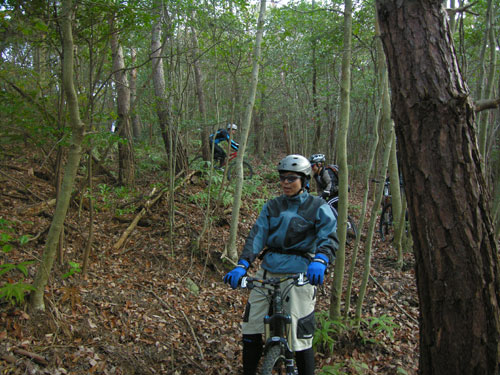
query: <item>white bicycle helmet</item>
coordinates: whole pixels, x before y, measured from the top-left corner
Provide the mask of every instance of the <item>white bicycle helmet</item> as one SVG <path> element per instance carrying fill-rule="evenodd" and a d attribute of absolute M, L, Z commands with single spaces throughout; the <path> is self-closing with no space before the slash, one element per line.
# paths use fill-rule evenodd
<path fill-rule="evenodd" d="M 319 163 L 323 163 L 327 160 L 326 159 L 324 154 L 313 154 L 309 159 L 309 160 L 311 164 Z"/>
<path fill-rule="evenodd" d="M 237 130 L 238 128 L 236 124 L 228 124 L 227 126 L 227 130 Z"/>
<path fill-rule="evenodd" d="M 304 175 L 307 179 L 311 179 L 312 168 L 311 170 L 311 165 L 308 159 L 303 156 L 297 154 L 293 154 L 287 156 L 281 160 L 278 164 L 278 172 L 285 172 L 289 171 L 292 172 L 296 172 Z"/>

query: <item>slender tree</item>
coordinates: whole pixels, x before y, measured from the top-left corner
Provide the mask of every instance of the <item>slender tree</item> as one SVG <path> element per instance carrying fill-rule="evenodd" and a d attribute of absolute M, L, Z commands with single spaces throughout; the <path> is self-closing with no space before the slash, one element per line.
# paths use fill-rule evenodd
<path fill-rule="evenodd" d="M 57 203 L 47 238 L 41 262 L 40 263 L 33 284 L 34 290 L 31 295 L 30 305 L 35 310 L 44 310 L 44 292 L 52 268 L 56 253 L 57 246 L 67 212 L 76 175 L 77 169 L 79 165 L 82 153 L 82 144 L 84 136 L 84 126 L 80 118 L 78 101 L 73 78 L 73 46 L 72 23 L 73 5 L 71 0 L 63 0 L 62 5 L 63 71 L 62 84 L 65 90 L 69 114 L 70 123 L 72 134 L 69 151 L 60 193 L 57 198 Z"/>
<path fill-rule="evenodd" d="M 500 267 L 489 207 L 490 198 L 481 166 L 481 159 L 477 144 L 473 104 L 467 86 L 460 73 L 452 39 L 441 2 L 431 0 L 409 1 L 377 0 L 377 8 L 385 53 L 387 57 L 392 95 L 392 109 L 396 127 L 398 147 L 408 203 L 416 264 L 417 285 L 420 304 L 420 350 L 419 373 L 424 374 L 498 374 L 500 359 Z"/>
<path fill-rule="evenodd" d="M 162 43 L 162 20 L 168 17 L 167 12 L 162 10 L 164 5 L 162 0 L 154 0 L 154 7 L 156 16 L 152 26 L 151 52 L 153 76 L 153 82 L 157 114 L 162 137 L 168 157 L 174 157 L 176 173 L 187 170 L 187 156 L 186 151 L 176 130 L 172 125 L 171 101 L 167 95 L 162 51 L 164 50 L 164 43 Z"/>
<path fill-rule="evenodd" d="M 242 125 L 242 135 L 238 155 L 236 159 L 236 163 L 237 179 L 233 202 L 233 208 L 231 220 L 231 226 L 229 243 L 228 248 L 228 255 L 231 260 L 236 261 L 238 257 L 236 245 L 236 239 L 237 235 L 243 183 L 243 169 L 242 164 L 251 124 L 251 120 L 256 94 L 259 74 L 259 70 L 261 51 L 261 47 L 264 29 L 264 20 L 266 5 L 266 0 L 261 0 L 257 28 L 253 59 L 253 64 L 251 80 L 251 85 L 246 108 L 245 115 Z"/>
<path fill-rule="evenodd" d="M 344 31 L 341 89 L 341 107 L 339 123 L 339 130 L 337 140 L 338 162 L 340 171 L 339 176 L 339 205 L 337 225 L 337 233 L 339 241 L 339 248 L 336 255 L 335 266 L 330 311 L 330 317 L 337 318 L 342 314 L 340 310 L 345 264 L 345 249 L 347 226 L 348 192 L 348 177 L 349 173 L 347 159 L 347 137 L 350 115 L 350 100 L 351 78 L 351 71 L 350 67 L 352 51 L 352 0 L 346 0 L 344 8 Z"/>
<path fill-rule="evenodd" d="M 133 186 L 135 182 L 135 169 L 133 145 L 132 127 L 130 113 L 130 89 L 126 71 L 122 46 L 119 40 L 119 36 L 114 24 L 114 20 L 110 20 L 111 36 L 111 44 L 113 68 L 117 94 L 118 133 L 124 141 L 118 144 L 119 156 L 119 182 L 124 185 Z"/>

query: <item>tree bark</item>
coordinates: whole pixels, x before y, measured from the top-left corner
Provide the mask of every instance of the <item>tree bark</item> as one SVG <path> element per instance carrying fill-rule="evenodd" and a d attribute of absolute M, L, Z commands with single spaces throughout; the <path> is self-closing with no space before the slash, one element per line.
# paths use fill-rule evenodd
<path fill-rule="evenodd" d="M 155 0 L 154 5 L 157 13 L 157 17 L 153 24 L 152 31 L 151 51 L 154 89 L 156 100 L 156 111 L 158 116 L 160 128 L 166 151 L 168 155 L 175 156 L 175 174 L 187 169 L 187 155 L 181 140 L 172 124 L 171 108 L 166 93 L 166 84 L 164 74 L 162 53 L 163 47 L 161 42 L 162 34 L 161 29 L 162 25 L 161 21 L 162 17 L 162 0 Z"/>
<path fill-rule="evenodd" d="M 66 94 L 70 121 L 72 131 L 72 135 L 68 157 L 60 193 L 58 197 L 53 219 L 50 227 L 41 262 L 38 268 L 33 285 L 35 289 L 31 295 L 30 304 L 32 309 L 37 310 L 45 310 L 44 299 L 44 292 L 55 258 L 57 246 L 68 208 L 77 170 L 79 165 L 82 152 L 82 145 L 84 134 L 84 126 L 80 119 L 78 102 L 73 80 L 73 43 L 71 18 L 72 16 L 72 0 L 64 0 L 62 3 L 62 19 L 63 55 L 63 86 Z"/>
<path fill-rule="evenodd" d="M 420 303 L 420 373 L 428 375 L 437 374 L 499 374 L 500 308 L 500 271 L 489 206 L 490 197 L 481 168 L 481 161 L 476 139 L 474 111 L 468 88 L 460 73 L 442 2 L 429 0 L 409 1 L 376 0 L 382 39 L 388 63 L 392 93 L 392 107 L 410 217 L 416 263 L 417 284 Z"/>
<path fill-rule="evenodd" d="M 141 135 L 142 128 L 139 115 L 137 111 L 137 68 L 135 67 L 130 70 L 130 100 L 131 104 L 130 106 L 131 112 L 132 130 L 134 139 L 139 139 Z M 136 65 L 136 57 L 137 53 L 135 48 L 131 48 L 131 61 L 132 65 Z"/>
<path fill-rule="evenodd" d="M 228 257 L 234 261 L 238 259 L 236 244 L 236 240 L 238 228 L 243 182 L 243 170 L 242 165 L 250 128 L 253 109 L 255 101 L 257 87 L 259 74 L 259 67 L 261 52 L 261 46 L 264 28 L 264 20 L 266 5 L 266 0 L 260 0 L 260 10 L 257 25 L 256 39 L 254 49 L 253 63 L 249 96 L 242 127 L 240 145 L 236 162 L 237 180 L 234 195 L 232 211 L 230 235 L 228 247 Z"/>
<path fill-rule="evenodd" d="M 337 234 L 339 242 L 339 247 L 336 254 L 334 277 L 332 283 L 332 290 L 330 312 L 330 318 L 337 319 L 341 314 L 341 302 L 345 265 L 345 249 L 347 229 L 348 187 L 348 177 L 349 173 L 347 159 L 347 135 L 349 126 L 350 112 L 351 68 L 350 67 L 351 62 L 352 30 L 352 0 L 346 0 L 344 8 L 343 54 L 342 63 L 340 109 L 339 130 L 337 140 L 338 161 L 340 173 L 339 174 L 339 200 L 337 224 Z M 318 128 L 315 129 L 319 132 Z"/>
<path fill-rule="evenodd" d="M 207 125 L 207 121 L 205 101 L 205 97 L 203 87 L 203 77 L 202 72 L 199 61 L 199 51 L 198 40 L 196 30 L 192 25 L 191 30 L 193 46 L 193 67 L 195 78 L 195 85 L 196 93 L 198 100 L 200 114 L 203 121 L 203 124 L 201 134 L 202 154 L 204 160 L 212 160 L 211 154 L 211 150 L 209 142 L 209 128 L 205 125 Z M 193 18 L 195 18 L 195 14 L 193 14 Z"/>
<path fill-rule="evenodd" d="M 135 182 L 135 169 L 132 131 L 130 113 L 130 90 L 126 72 L 122 47 L 118 39 L 118 34 L 114 26 L 113 21 L 110 22 L 111 34 L 111 44 L 113 65 L 114 77 L 116 85 L 117 96 L 118 134 L 125 139 L 125 143 L 119 142 L 118 146 L 119 154 L 119 182 L 124 185 L 133 186 Z"/>

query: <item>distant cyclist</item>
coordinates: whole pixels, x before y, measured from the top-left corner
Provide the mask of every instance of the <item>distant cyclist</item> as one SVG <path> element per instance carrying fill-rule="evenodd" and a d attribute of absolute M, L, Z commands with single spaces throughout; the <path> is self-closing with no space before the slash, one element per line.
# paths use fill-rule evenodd
<path fill-rule="evenodd" d="M 225 141 L 230 142 L 231 148 L 237 151 L 239 147 L 238 143 L 233 140 L 234 136 L 238 128 L 236 124 L 228 124 L 227 129 L 219 129 L 213 134 L 209 135 L 209 140 L 210 148 L 214 147 L 214 160 L 219 161 L 219 165 L 224 166 L 227 155 L 223 148 L 218 143 Z"/>
<path fill-rule="evenodd" d="M 326 200 L 335 213 L 337 213 L 338 201 L 338 179 L 336 174 L 331 167 L 326 165 L 326 159 L 324 154 L 313 154 L 309 159 L 312 168 L 314 180 L 316 181 L 317 195 Z"/>

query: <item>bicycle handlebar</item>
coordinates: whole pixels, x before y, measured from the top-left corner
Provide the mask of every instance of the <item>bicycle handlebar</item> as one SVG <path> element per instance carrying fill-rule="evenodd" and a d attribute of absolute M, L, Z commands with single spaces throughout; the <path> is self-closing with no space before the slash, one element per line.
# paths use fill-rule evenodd
<path fill-rule="evenodd" d="M 298 286 L 301 286 L 309 283 L 309 281 L 306 277 L 304 273 L 297 273 L 297 274 L 281 277 L 277 277 L 266 279 L 260 279 L 253 277 L 245 276 L 240 279 L 240 287 L 243 288 L 251 289 L 255 286 L 254 283 L 255 281 L 263 285 L 260 286 L 268 285 L 272 286 L 276 286 L 288 280 L 294 280 Z"/>

